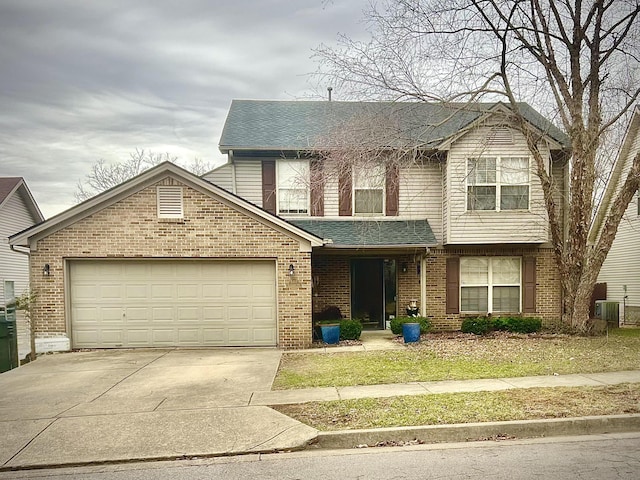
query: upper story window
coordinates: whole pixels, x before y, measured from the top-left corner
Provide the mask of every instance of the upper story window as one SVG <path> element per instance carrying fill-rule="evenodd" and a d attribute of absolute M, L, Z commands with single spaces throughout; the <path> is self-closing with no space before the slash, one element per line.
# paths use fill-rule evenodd
<path fill-rule="evenodd" d="M 355 166 L 353 172 L 353 184 L 354 214 L 382 215 L 384 211 L 385 175 L 385 167 L 382 163 L 377 165 Z"/>
<path fill-rule="evenodd" d="M 183 191 L 181 186 L 174 186 L 164 185 L 157 187 L 157 196 L 158 218 L 183 218 Z"/>
<path fill-rule="evenodd" d="M 462 257 L 460 261 L 460 311 L 478 313 L 515 313 L 520 312 L 521 296 L 521 259 L 517 257 Z"/>
<path fill-rule="evenodd" d="M 528 210 L 530 186 L 529 173 L 529 157 L 483 157 L 481 158 L 471 158 L 467 160 L 467 210 L 486 210 L 491 211 L 514 210 Z"/>
<path fill-rule="evenodd" d="M 309 214 L 309 161 L 297 159 L 280 159 L 276 162 L 277 166 L 277 184 L 278 214 Z"/>

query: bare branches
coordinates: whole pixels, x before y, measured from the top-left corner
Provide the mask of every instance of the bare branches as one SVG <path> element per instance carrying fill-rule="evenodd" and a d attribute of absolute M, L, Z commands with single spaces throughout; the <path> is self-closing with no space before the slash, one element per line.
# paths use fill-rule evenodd
<path fill-rule="evenodd" d="M 92 165 L 91 170 L 83 179 L 78 181 L 74 196 L 77 202 L 81 202 L 90 198 L 101 192 L 108 190 L 118 185 L 150 168 L 166 161 L 177 163 L 179 157 L 166 153 L 156 153 L 149 150 L 135 148 L 135 152 L 130 153 L 126 160 L 114 163 L 107 163 L 104 159 L 100 159 Z M 196 175 L 202 175 L 212 169 L 209 163 L 198 158 L 194 159 L 186 168 Z"/>

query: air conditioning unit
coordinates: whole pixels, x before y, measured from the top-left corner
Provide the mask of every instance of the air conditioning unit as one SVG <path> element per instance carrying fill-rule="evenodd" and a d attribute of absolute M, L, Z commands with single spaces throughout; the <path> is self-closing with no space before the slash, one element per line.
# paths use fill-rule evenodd
<path fill-rule="evenodd" d="M 595 305 L 595 317 L 606 321 L 609 327 L 619 327 L 619 302 L 608 301 L 602 300 L 596 300 Z"/>

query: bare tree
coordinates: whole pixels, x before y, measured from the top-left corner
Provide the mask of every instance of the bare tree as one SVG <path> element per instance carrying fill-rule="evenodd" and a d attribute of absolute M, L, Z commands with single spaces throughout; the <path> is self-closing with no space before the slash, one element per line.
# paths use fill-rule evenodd
<path fill-rule="evenodd" d="M 639 186 L 640 157 L 635 158 L 630 172 L 613 200 L 602 230 L 594 245 L 588 242 L 597 203 L 598 172 L 605 171 L 603 140 L 608 133 L 623 123 L 640 93 L 640 2 L 633 0 L 387 0 L 380 9 L 372 8 L 367 15 L 372 39 L 365 43 L 342 37 L 339 48 L 320 47 L 317 51 L 322 81 L 330 80 L 336 89 L 357 97 L 423 101 L 465 101 L 470 105 L 479 100 L 504 101 L 512 106 L 512 123 L 524 134 L 534 160 L 536 173 L 541 182 L 555 256 L 562 280 L 564 322 L 579 330 L 587 331 L 590 327 L 588 310 L 591 293 L 625 210 Z M 563 127 L 571 142 L 569 196 L 566 200 L 566 231 L 557 201 L 559 197 L 538 146 L 541 135 L 527 122 L 518 106 L 518 101 L 526 101 Z"/>
<path fill-rule="evenodd" d="M 114 163 L 108 163 L 101 159 L 92 165 L 90 173 L 86 175 L 84 179 L 78 181 L 74 196 L 77 202 L 81 202 L 90 198 L 101 192 L 114 187 L 152 167 L 166 161 L 179 163 L 178 157 L 165 153 L 156 153 L 143 149 L 136 149 L 126 160 Z M 186 169 L 197 175 L 202 175 L 213 169 L 210 163 L 195 157 L 192 162 L 186 165 Z"/>

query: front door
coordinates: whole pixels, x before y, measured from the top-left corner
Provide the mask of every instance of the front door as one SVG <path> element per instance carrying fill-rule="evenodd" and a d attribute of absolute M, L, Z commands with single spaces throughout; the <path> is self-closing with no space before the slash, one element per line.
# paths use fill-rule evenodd
<path fill-rule="evenodd" d="M 352 317 L 361 320 L 364 328 L 375 329 L 384 329 L 386 320 L 389 314 L 395 314 L 396 283 L 395 260 L 377 258 L 353 259 L 351 263 L 351 307 Z"/>

